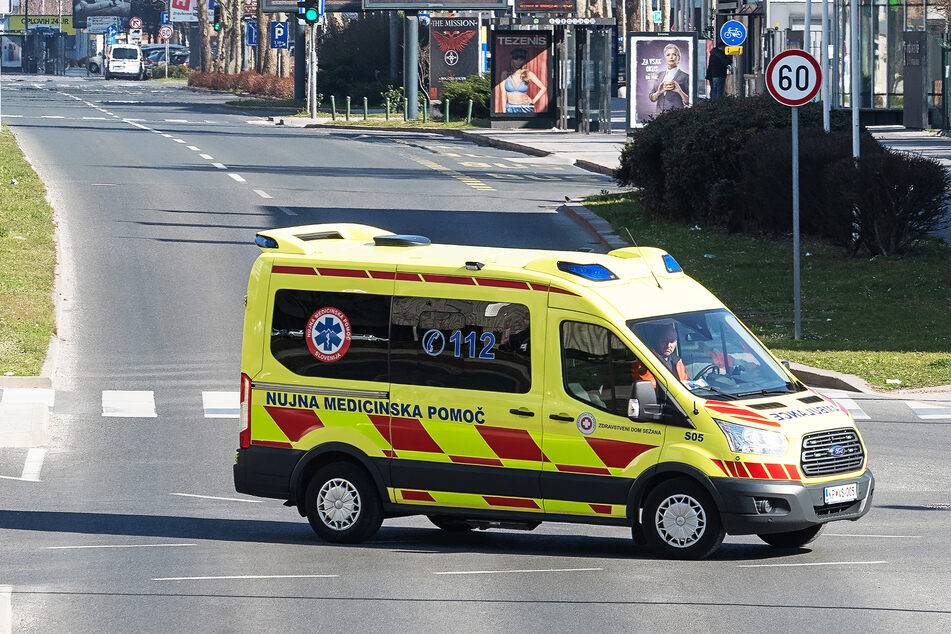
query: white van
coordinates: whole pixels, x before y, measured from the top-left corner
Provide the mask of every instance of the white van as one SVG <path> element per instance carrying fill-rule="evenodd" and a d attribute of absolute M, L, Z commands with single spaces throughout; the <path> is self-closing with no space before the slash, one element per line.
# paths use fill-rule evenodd
<path fill-rule="evenodd" d="M 104 65 L 104 79 L 109 79 L 115 77 L 124 77 L 141 80 L 146 76 L 143 56 L 140 47 L 134 44 L 114 44 L 107 52 Z"/>

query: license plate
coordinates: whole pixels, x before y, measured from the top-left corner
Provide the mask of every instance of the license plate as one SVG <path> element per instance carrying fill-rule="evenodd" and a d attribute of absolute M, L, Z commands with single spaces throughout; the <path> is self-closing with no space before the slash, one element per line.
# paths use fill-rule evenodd
<path fill-rule="evenodd" d="M 832 504 L 850 502 L 857 499 L 857 483 L 854 483 L 832 487 L 826 487 L 824 490 L 825 504 Z"/>

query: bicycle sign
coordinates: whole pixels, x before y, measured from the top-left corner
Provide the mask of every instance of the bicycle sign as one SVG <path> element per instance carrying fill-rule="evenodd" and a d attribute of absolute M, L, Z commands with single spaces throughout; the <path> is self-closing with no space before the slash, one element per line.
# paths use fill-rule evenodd
<path fill-rule="evenodd" d="M 788 106 L 799 106 L 809 102 L 817 93 L 821 84 L 821 68 L 813 56 L 803 50 L 793 49 L 782 52 L 771 60 L 766 71 L 766 86 L 771 95 L 779 102 Z"/>
<path fill-rule="evenodd" d="M 720 36 L 725 45 L 730 46 L 741 46 L 747 37 L 747 29 L 741 22 L 734 20 L 730 20 L 723 24 L 720 31 Z"/>

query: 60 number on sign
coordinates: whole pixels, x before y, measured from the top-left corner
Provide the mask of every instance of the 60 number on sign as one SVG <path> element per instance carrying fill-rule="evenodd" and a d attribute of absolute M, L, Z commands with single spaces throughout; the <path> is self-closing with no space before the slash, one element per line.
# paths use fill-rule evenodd
<path fill-rule="evenodd" d="M 818 62 L 808 53 L 798 50 L 788 50 L 773 58 L 767 68 L 766 79 L 767 87 L 771 95 L 782 104 L 789 106 L 798 106 L 809 102 L 818 92 L 821 82 L 821 72 Z"/>

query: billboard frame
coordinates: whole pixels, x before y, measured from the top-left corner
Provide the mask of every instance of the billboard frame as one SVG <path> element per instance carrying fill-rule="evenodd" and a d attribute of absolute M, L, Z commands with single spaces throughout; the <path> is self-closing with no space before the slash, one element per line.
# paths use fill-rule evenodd
<path fill-rule="evenodd" d="M 491 34 L 490 41 L 490 49 L 492 56 L 492 64 L 490 78 L 491 88 L 489 108 L 490 120 L 494 122 L 511 121 L 520 121 L 525 122 L 554 120 L 557 106 L 553 91 L 555 66 L 554 53 L 554 31 L 546 29 L 535 30 L 517 29 L 494 29 Z M 505 81 L 497 82 L 503 67 L 499 63 L 510 63 L 509 54 L 501 60 L 499 39 L 504 37 L 537 36 L 543 34 L 549 39 L 546 46 L 547 56 L 546 63 L 545 90 L 546 107 L 544 111 L 529 113 L 513 113 L 497 112 L 496 107 L 497 90 Z M 506 43 L 510 50 L 539 45 Z"/>
<path fill-rule="evenodd" d="M 688 54 L 681 53 L 681 60 L 688 59 L 689 82 L 688 103 L 682 107 L 690 108 L 698 102 L 698 50 L 699 38 L 697 32 L 676 31 L 674 32 L 633 32 L 627 34 L 627 58 L 626 63 L 627 83 L 626 130 L 629 135 L 636 129 L 643 127 L 649 118 L 640 119 L 639 114 L 648 114 L 639 109 L 639 104 L 646 106 L 638 98 L 645 88 L 645 84 L 640 80 L 639 66 L 645 66 L 637 63 L 638 57 L 639 43 L 660 42 L 666 41 L 678 44 L 686 41 L 688 45 Z M 662 51 L 658 56 L 658 64 L 661 68 L 656 71 L 643 71 L 647 72 L 661 72 L 664 63 Z M 644 79 L 650 83 L 657 82 L 656 76 L 649 80 Z M 650 48 L 657 48 L 660 44 L 655 44 Z"/>

